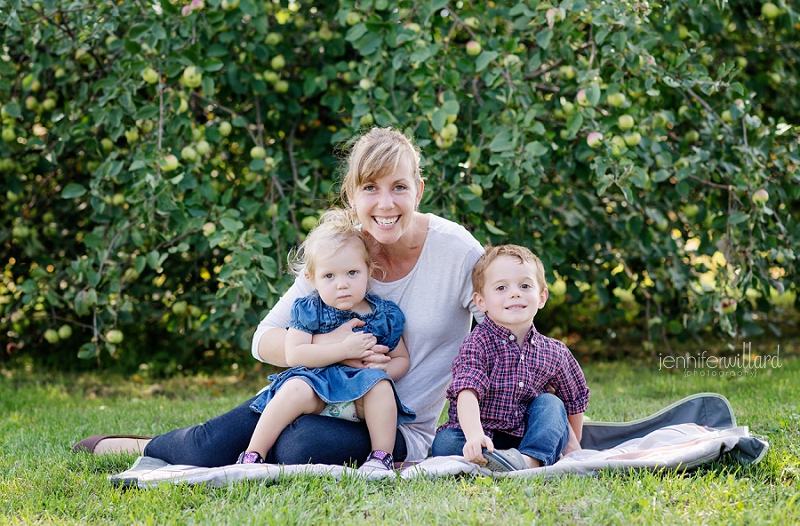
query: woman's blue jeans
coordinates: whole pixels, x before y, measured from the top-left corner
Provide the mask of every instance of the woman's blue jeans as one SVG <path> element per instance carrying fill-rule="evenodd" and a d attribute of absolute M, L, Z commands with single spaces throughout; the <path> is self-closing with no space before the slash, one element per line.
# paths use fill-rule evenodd
<path fill-rule="evenodd" d="M 169 463 L 210 467 L 234 464 L 239 454 L 246 449 L 260 416 L 250 409 L 254 397 L 239 406 L 202 424 L 181 428 L 153 438 L 145 448 L 144 455 L 161 459 Z M 317 415 L 303 415 L 282 432 L 276 443 L 266 456 L 266 462 L 278 464 L 303 464 L 310 463 L 340 465 L 364 462 L 371 450 L 368 429 L 364 422 L 355 423 L 341 419 Z M 393 454 L 395 461 L 405 460 L 407 452 L 404 439 L 398 429 Z"/>
<path fill-rule="evenodd" d="M 545 467 L 554 464 L 569 441 L 569 424 L 563 402 L 554 395 L 546 393 L 540 395 L 529 404 L 524 417 L 524 434 L 522 438 L 495 431 L 492 441 L 496 449 L 516 448 L 523 454 L 539 460 Z M 462 430 L 446 428 L 441 430 L 435 437 L 432 447 L 433 456 L 463 455 L 463 450 L 466 440 Z"/>

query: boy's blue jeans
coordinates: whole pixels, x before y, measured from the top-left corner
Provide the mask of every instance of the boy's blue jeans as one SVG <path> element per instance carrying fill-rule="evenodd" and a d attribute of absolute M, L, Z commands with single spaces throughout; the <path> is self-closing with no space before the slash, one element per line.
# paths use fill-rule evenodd
<path fill-rule="evenodd" d="M 525 433 L 522 438 L 495 431 L 492 442 L 497 449 L 517 448 L 522 454 L 540 460 L 545 467 L 554 464 L 569 441 L 569 424 L 563 402 L 554 395 L 546 393 L 540 395 L 530 403 L 525 413 L 524 422 Z M 446 428 L 441 430 L 435 437 L 432 447 L 432 456 L 463 455 L 463 448 L 466 443 L 466 439 L 462 430 Z"/>

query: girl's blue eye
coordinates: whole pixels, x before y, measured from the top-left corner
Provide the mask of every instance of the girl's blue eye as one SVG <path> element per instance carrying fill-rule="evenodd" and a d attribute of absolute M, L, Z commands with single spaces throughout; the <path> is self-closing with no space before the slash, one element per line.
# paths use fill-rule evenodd
<path fill-rule="evenodd" d="M 327 273 L 324 277 L 327 279 L 329 279 L 333 277 L 333 274 L 331 273 Z"/>
<path fill-rule="evenodd" d="M 353 276 L 358 274 L 358 271 L 356 270 L 350 270 L 349 273 L 350 276 Z"/>

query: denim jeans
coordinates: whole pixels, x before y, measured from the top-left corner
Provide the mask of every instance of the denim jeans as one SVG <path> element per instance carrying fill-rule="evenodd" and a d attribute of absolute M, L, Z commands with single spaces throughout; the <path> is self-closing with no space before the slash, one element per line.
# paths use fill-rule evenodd
<path fill-rule="evenodd" d="M 239 406 L 202 424 L 181 428 L 153 438 L 144 450 L 144 455 L 160 459 L 172 464 L 180 464 L 207 467 L 216 467 L 235 463 L 239 454 L 246 449 L 260 416 L 249 408 L 257 397 L 253 397 Z M 302 464 L 311 463 L 340 465 L 364 462 L 371 449 L 368 429 L 364 422 L 351 422 L 341 419 L 317 415 L 304 415 L 284 429 L 276 443 L 266 456 L 266 462 L 278 464 Z M 404 461 L 407 452 L 404 439 L 398 429 L 393 454 L 395 461 Z"/>
<path fill-rule="evenodd" d="M 500 432 L 494 432 L 493 445 L 498 449 L 516 448 L 523 454 L 541 461 L 545 467 L 554 464 L 569 441 L 569 424 L 563 402 L 553 394 L 545 393 L 540 395 L 530 403 L 525 413 L 524 422 L 524 437 L 517 437 Z M 446 428 L 441 430 L 435 438 L 432 447 L 433 456 L 463 455 L 463 450 L 466 440 L 462 430 Z"/>

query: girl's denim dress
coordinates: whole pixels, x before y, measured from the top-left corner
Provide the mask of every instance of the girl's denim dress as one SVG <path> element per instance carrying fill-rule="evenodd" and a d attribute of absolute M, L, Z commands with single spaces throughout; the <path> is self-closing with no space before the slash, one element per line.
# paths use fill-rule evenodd
<path fill-rule="evenodd" d="M 386 379 L 392 383 L 398 410 L 398 425 L 413 421 L 416 417 L 415 413 L 402 404 L 398 396 L 395 384 L 389 375 L 383 371 L 374 369 L 362 369 L 341 365 L 331 365 L 326 367 L 308 368 L 299 365 L 268 377 L 270 384 L 249 407 L 254 411 L 261 414 L 267 404 L 286 381 L 292 378 L 301 378 L 312 387 L 321 400 L 328 404 L 334 404 L 353 401 L 362 398 L 378 381 Z M 372 313 L 360 316 L 357 312 L 336 309 L 325 304 L 317 293 L 295 300 L 289 327 L 313 334 L 323 334 L 331 331 L 353 318 L 358 318 L 364 321 L 365 325 L 353 330 L 372 333 L 377 339 L 378 344 L 385 345 L 391 350 L 397 346 L 403 333 L 405 318 L 399 307 L 393 302 L 367 294 L 365 298 L 372 308 Z"/>

